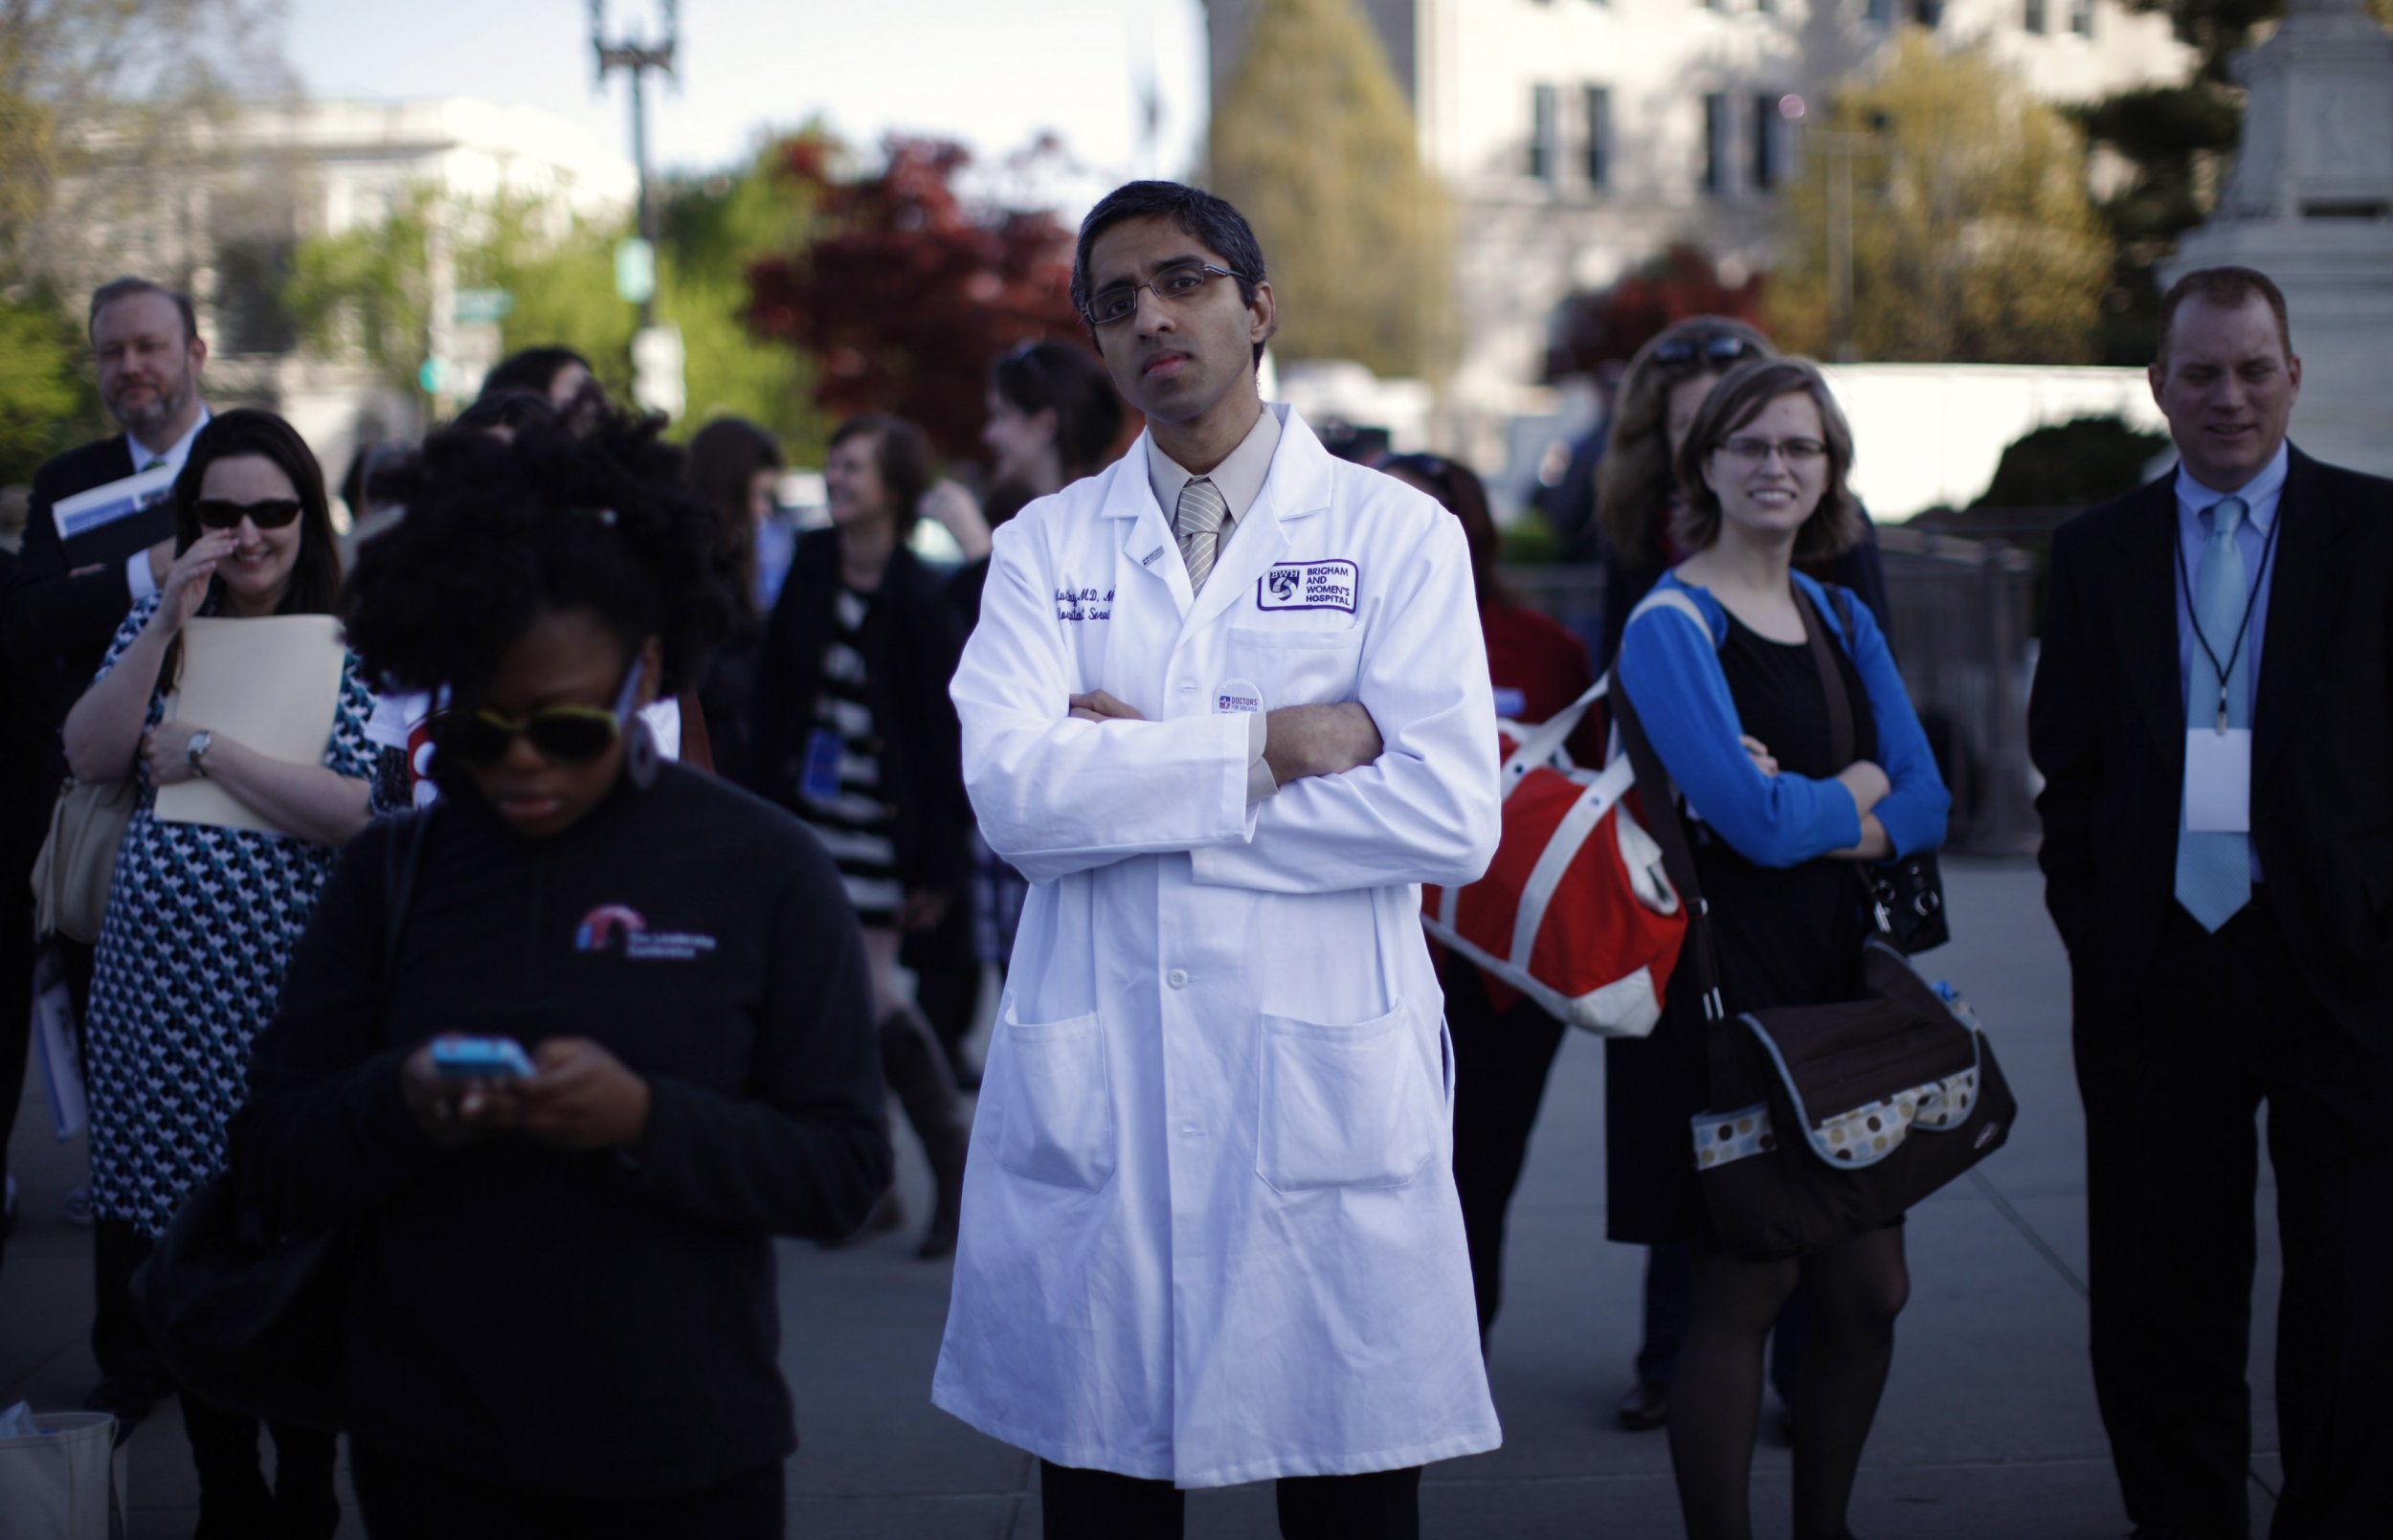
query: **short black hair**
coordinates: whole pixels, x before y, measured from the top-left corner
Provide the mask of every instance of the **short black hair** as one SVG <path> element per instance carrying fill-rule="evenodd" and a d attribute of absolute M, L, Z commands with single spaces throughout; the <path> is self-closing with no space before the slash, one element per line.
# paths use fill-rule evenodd
<path fill-rule="evenodd" d="M 1076 480 L 1102 469 L 1125 420 L 1122 405 L 1101 363 L 1083 347 L 1060 341 L 1042 341 L 1023 345 L 999 357 L 991 367 L 990 383 L 995 392 L 1027 416 L 1047 409 L 1057 413 L 1056 449 L 1066 479 Z"/>
<path fill-rule="evenodd" d="M 656 440 L 657 420 L 614 413 L 582 438 L 561 420 L 538 424 L 504 441 L 486 433 L 448 429 L 426 441 L 424 480 L 403 522 L 362 547 L 343 602 L 349 640 L 371 679 L 416 691 L 447 687 L 468 702 L 485 690 L 508 651 L 546 613 L 590 612 L 631 654 L 653 635 L 664 655 L 660 694 L 695 688 L 738 614 L 737 575 L 716 534 L 714 514 L 680 480 L 678 460 Z"/>
<path fill-rule="evenodd" d="M 560 346 L 542 346 L 524 348 L 503 360 L 484 376 L 479 395 L 487 396 L 509 391 L 526 391 L 546 397 L 556 375 L 569 366 L 577 365 L 594 376 L 595 372 L 587 358 L 570 348 Z"/>
<path fill-rule="evenodd" d="M 167 299 L 175 306 L 184 326 L 186 344 L 196 341 L 198 336 L 194 304 L 189 295 L 142 278 L 128 276 L 116 279 L 102 285 L 93 293 L 87 317 L 87 337 L 96 335 L 97 317 L 107 306 L 122 300 L 141 295 L 154 295 Z"/>
<path fill-rule="evenodd" d="M 1221 257 L 1237 278 L 1242 303 L 1253 304 L 1258 286 L 1266 280 L 1265 261 L 1259 243 L 1245 217 L 1228 201 L 1199 189 L 1170 181 L 1147 180 L 1126 184 L 1107 194 L 1085 215 L 1079 232 L 1070 289 L 1071 301 L 1085 321 L 1091 297 L 1088 265 L 1094 242 L 1112 226 L 1138 218 L 1169 218 L 1183 232 Z M 1254 347 L 1254 362 L 1260 366 L 1265 345 L 1260 341 Z M 1092 345 L 1097 332 L 1090 324 Z"/>

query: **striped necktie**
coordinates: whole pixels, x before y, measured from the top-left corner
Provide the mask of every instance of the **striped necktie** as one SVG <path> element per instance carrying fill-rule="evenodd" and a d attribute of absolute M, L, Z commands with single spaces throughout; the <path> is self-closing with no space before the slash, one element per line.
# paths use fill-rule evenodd
<path fill-rule="evenodd" d="M 1175 532 L 1188 572 L 1192 593 L 1200 592 L 1214 566 L 1221 528 L 1228 513 L 1224 498 L 1209 478 L 1195 478 L 1185 484 L 1178 498 L 1175 516 Z"/>

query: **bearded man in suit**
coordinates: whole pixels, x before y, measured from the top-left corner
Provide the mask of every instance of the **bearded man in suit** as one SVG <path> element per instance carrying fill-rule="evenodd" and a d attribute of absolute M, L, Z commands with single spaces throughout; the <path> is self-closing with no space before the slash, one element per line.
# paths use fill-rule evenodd
<path fill-rule="evenodd" d="M 2285 439 L 2301 379 L 2281 291 L 2260 272 L 2228 266 L 2189 273 L 2164 297 L 2162 344 L 2149 378 L 2181 457 L 2168 476 L 2073 521 L 2056 536 L 2030 723 L 2030 749 L 2041 771 L 2047 904 L 2071 957 L 2076 1066 L 2087 1117 L 2092 1370 L 2130 1518 L 2148 1540 L 2243 1540 L 2249 1532 L 2250 1392 L 2246 1377 L 2255 1251 L 2256 1114 L 2264 1103 L 2284 1266 L 2275 1369 L 2284 1479 L 2270 1533 L 2277 1540 L 2393 1534 L 2393 483 L 2317 462 Z"/>
<path fill-rule="evenodd" d="M 148 470 L 179 471 L 210 413 L 199 393 L 207 354 L 190 298 L 140 278 L 123 278 L 102 286 L 92 296 L 88 324 L 101 400 L 124 432 L 57 455 L 35 471 L 21 555 L 0 590 L 0 614 L 10 652 L 8 678 L 23 730 L 11 733 L 7 783 L 31 786 L 31 804 L 12 824 L 26 838 L 0 838 L 0 882 L 23 897 L 58 786 L 68 774 L 57 728 L 97 670 L 114 633 L 135 604 L 157 591 L 174 558 L 171 537 L 94 562 L 78 563 L 58 531 L 53 510 L 63 500 Z M 97 1256 L 98 1305 L 92 1343 L 103 1378 L 88 1404 L 138 1422 L 167 1385 L 130 1311 L 123 1282 L 131 1269 L 110 1255 L 105 1238 Z M 21 1054 L 33 960 L 31 947 L 0 946 L 0 1051 Z M 61 939 L 58 945 L 79 1016 L 87 1003 L 92 949 Z M 16 1100 L 0 1110 L 0 1146 Z"/>

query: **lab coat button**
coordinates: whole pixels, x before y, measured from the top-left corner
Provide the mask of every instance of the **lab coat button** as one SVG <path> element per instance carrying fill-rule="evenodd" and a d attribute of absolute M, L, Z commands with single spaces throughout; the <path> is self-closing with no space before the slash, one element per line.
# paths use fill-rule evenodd
<path fill-rule="evenodd" d="M 1182 989 L 1187 985 L 1189 976 L 1184 970 L 1173 969 L 1167 975 L 1167 983 L 1174 989 Z"/>
<path fill-rule="evenodd" d="M 1195 680 L 1184 680 L 1179 683 L 1178 688 L 1182 693 L 1192 693 L 1197 688 Z"/>

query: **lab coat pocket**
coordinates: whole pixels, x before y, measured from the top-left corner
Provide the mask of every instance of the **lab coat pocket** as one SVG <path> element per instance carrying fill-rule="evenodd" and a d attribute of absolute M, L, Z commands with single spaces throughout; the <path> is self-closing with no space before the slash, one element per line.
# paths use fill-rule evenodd
<path fill-rule="evenodd" d="M 1414 1180 L 1436 1149 L 1439 1132 L 1435 1088 L 1404 1005 L 1400 1002 L 1380 1017 L 1351 1025 L 1328 1025 L 1271 1016 L 1262 1017 L 1257 1172 L 1270 1187 L 1285 1194 L 1333 1187 L 1398 1187 Z"/>
<path fill-rule="evenodd" d="M 1231 627 L 1227 636 L 1233 674 L 1259 686 L 1264 710 L 1295 705 L 1338 703 L 1354 699 L 1364 628 L 1350 623 L 1333 629 L 1316 629 L 1301 624 L 1301 617 L 1290 615 L 1284 627 Z"/>
<path fill-rule="evenodd" d="M 1026 1180 L 1090 1192 L 1102 1188 L 1113 1173 L 1116 1162 L 1114 1127 L 1100 1017 L 1093 1014 L 1051 1023 L 1024 1023 L 1014 1018 L 1010 1005 L 1002 1028 L 1006 1051 L 1006 1094 L 997 1132 L 999 1165 Z"/>

